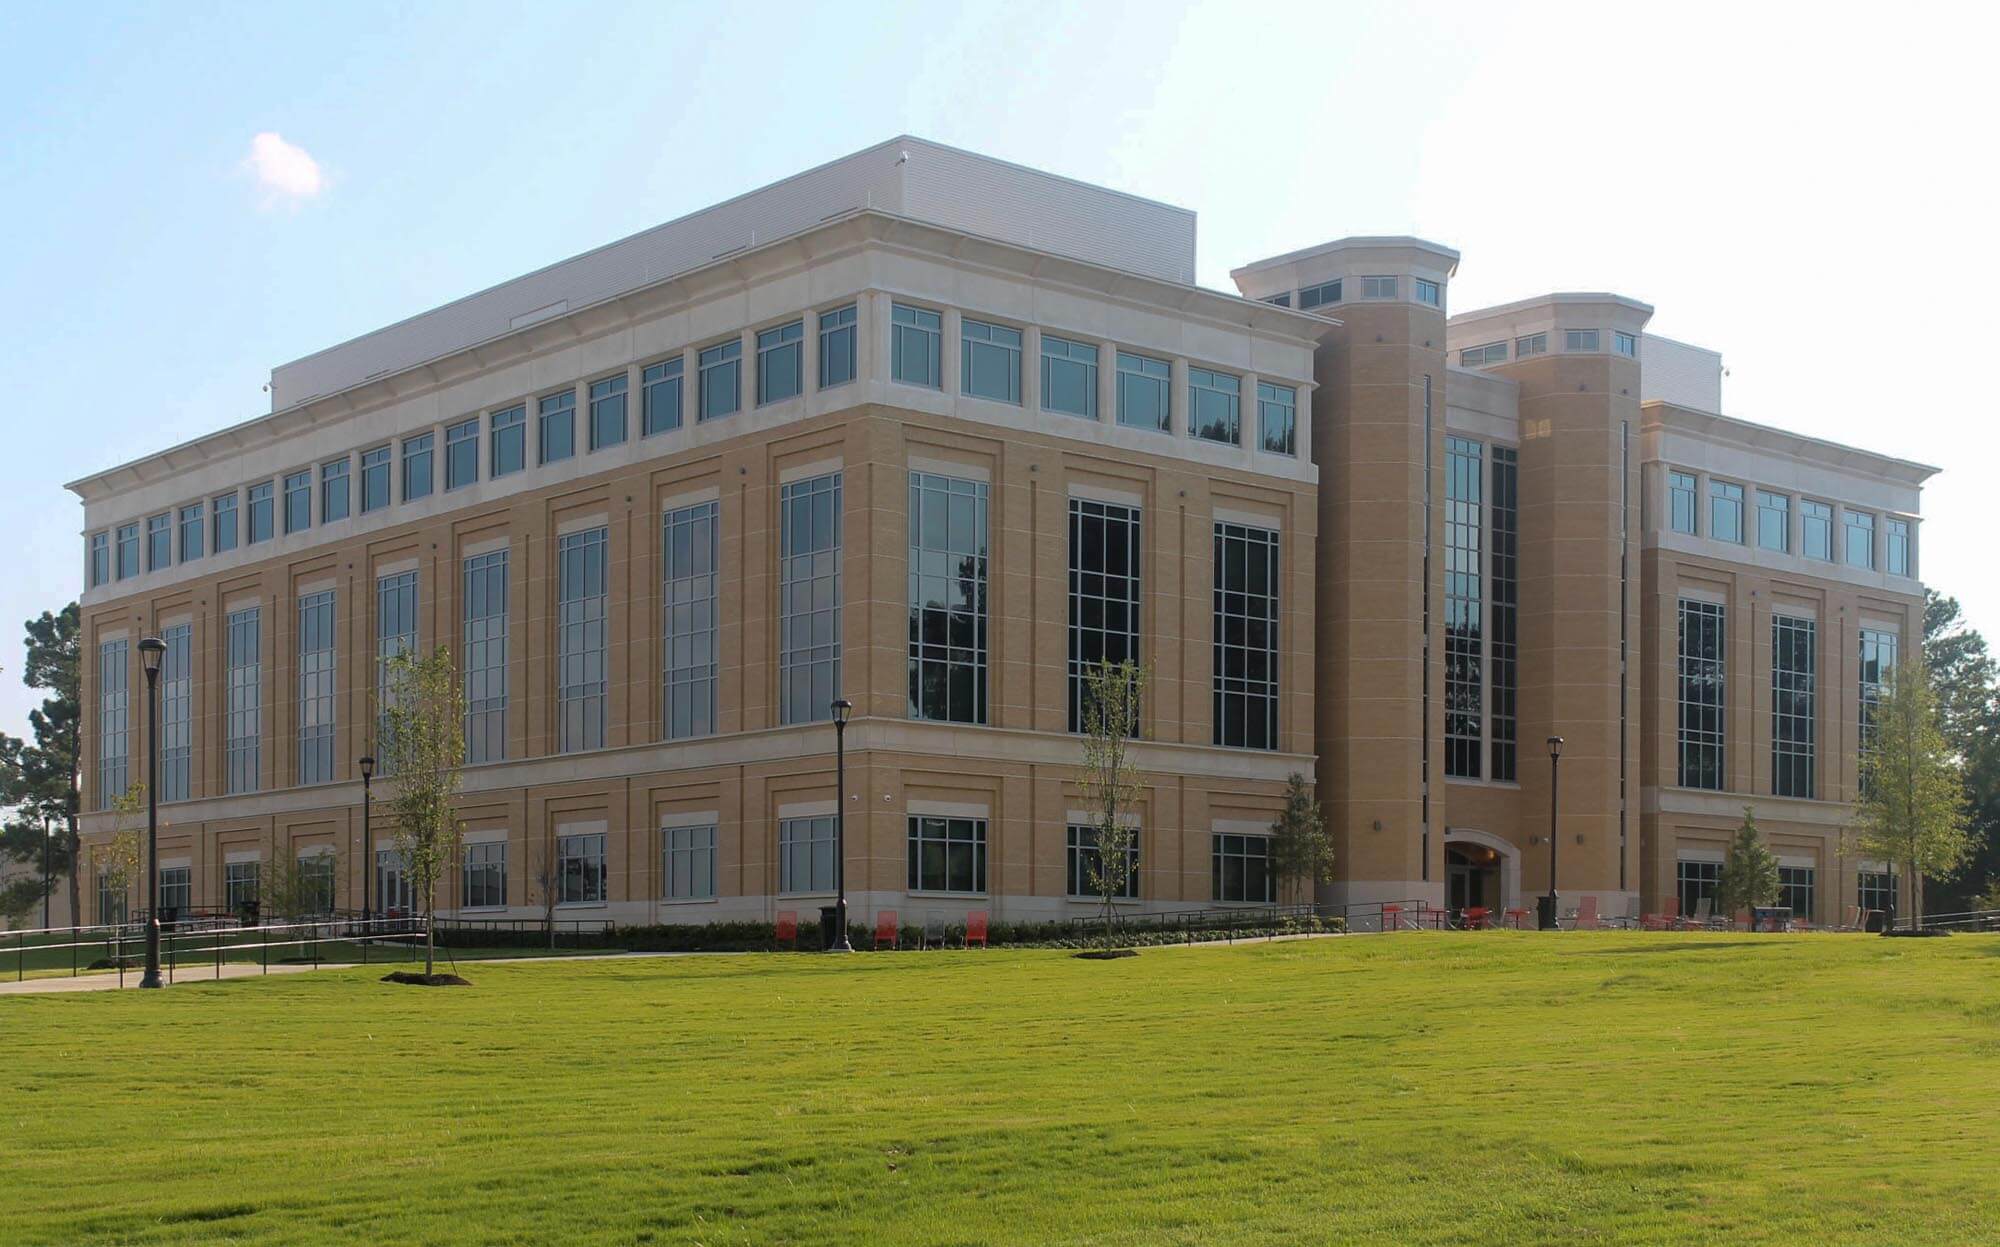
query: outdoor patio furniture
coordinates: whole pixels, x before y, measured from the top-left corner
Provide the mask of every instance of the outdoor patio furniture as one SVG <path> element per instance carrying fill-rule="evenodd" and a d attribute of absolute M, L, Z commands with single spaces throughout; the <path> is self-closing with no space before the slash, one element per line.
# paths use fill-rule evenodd
<path fill-rule="evenodd" d="M 1680 905 L 1678 897 L 1668 897 L 1662 912 L 1642 916 L 1642 929 L 1658 931 L 1674 929 L 1680 921 Z"/>
<path fill-rule="evenodd" d="M 1464 924 L 1466 929 L 1473 930 L 1489 929 L 1491 909 L 1487 907 L 1468 907 L 1464 912 Z"/>
<path fill-rule="evenodd" d="M 1576 918 L 1575 930 L 1599 930 L 1599 898 L 1592 893 L 1581 898 Z"/>
<path fill-rule="evenodd" d="M 780 910 L 776 916 L 776 942 L 782 946 L 796 947 L 798 930 L 797 912 L 793 910 Z"/>
<path fill-rule="evenodd" d="M 968 913 L 966 923 L 965 944 L 968 948 L 976 943 L 984 949 L 988 945 L 988 912 L 984 910 L 973 910 Z"/>
<path fill-rule="evenodd" d="M 874 933 L 874 950 L 881 951 L 886 943 L 891 950 L 899 948 L 900 928 L 898 915 L 896 910 L 882 910 L 877 912 Z"/>
<path fill-rule="evenodd" d="M 945 924 L 943 918 L 936 911 L 927 912 L 924 923 L 922 947 L 927 949 L 935 945 L 942 948 L 945 940 Z"/>
<path fill-rule="evenodd" d="M 1713 899 L 1705 896 L 1698 898 L 1695 914 L 1690 918 L 1683 919 L 1680 929 L 1708 929 L 1711 925 Z"/>
<path fill-rule="evenodd" d="M 1525 929 L 1526 920 L 1529 912 L 1526 908 L 1518 907 L 1505 909 L 1505 918 L 1509 926 L 1515 929 Z"/>
<path fill-rule="evenodd" d="M 1381 907 L 1380 928 L 1383 933 L 1400 929 L 1401 924 L 1402 906 L 1398 904 L 1385 903 Z"/>

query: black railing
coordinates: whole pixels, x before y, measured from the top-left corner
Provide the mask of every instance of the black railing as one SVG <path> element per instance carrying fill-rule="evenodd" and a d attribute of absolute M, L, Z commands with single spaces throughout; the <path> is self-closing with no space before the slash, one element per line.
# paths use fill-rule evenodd
<path fill-rule="evenodd" d="M 182 967 L 212 968 L 219 979 L 226 964 L 255 964 L 265 973 L 274 964 L 321 964 L 329 960 L 383 961 L 385 952 L 406 954 L 421 947 L 425 930 L 422 919 L 328 918 L 247 926 L 228 920 L 161 923 L 161 966 L 170 983 Z M 143 968 L 148 923 L 130 922 L 119 924 L 21 931 L 0 937 L 0 976 L 11 953 L 16 982 L 29 976 L 70 977 L 97 971 L 116 972 L 122 985 L 126 971 Z"/>

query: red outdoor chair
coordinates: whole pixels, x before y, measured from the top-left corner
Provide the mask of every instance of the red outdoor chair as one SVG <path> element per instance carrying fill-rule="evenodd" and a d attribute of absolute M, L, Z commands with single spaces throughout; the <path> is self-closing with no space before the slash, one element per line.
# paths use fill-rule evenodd
<path fill-rule="evenodd" d="M 1469 907 L 1464 912 L 1466 927 L 1472 930 L 1483 930 L 1489 928 L 1491 910 L 1487 907 Z"/>
<path fill-rule="evenodd" d="M 776 916 L 776 940 L 779 945 L 796 948 L 798 930 L 797 913 L 792 910 L 780 910 Z"/>
<path fill-rule="evenodd" d="M 1525 924 L 1528 914 L 1528 910 L 1524 908 L 1514 907 L 1505 910 L 1505 918 L 1508 924 L 1515 929 L 1525 929 Z"/>
<path fill-rule="evenodd" d="M 1400 922 L 1402 911 L 1402 906 L 1395 904 L 1383 904 L 1381 910 L 1380 931 L 1387 932 L 1400 929 Z"/>
<path fill-rule="evenodd" d="M 877 913 L 874 935 L 874 949 L 878 951 L 884 947 L 886 941 L 888 947 L 893 950 L 899 948 L 900 928 L 898 913 L 894 910 L 882 910 Z"/>
<path fill-rule="evenodd" d="M 1593 894 L 1587 894 L 1580 900 L 1576 918 L 1576 930 L 1599 930 L 1599 898 Z"/>
<path fill-rule="evenodd" d="M 969 948 L 975 943 L 984 948 L 988 946 L 988 912 L 984 910 L 973 910 L 968 913 L 966 924 L 965 945 Z"/>

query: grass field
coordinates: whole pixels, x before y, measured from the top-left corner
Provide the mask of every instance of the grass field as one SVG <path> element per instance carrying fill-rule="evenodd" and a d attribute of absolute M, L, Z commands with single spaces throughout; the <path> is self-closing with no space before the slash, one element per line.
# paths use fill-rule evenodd
<path fill-rule="evenodd" d="M 0 1243 L 704 1243 L 1975 1243 L 2000 1241 L 2000 938 L 1905 941 L 1869 937 L 1484 933 L 1363 937 L 1229 948 L 1164 949 L 1116 962 L 1081 962 L 1059 952 L 911 953 L 835 959 L 792 954 L 476 966 L 471 989 L 394 988 L 359 970 L 133 992 L 0 1000 Z"/>

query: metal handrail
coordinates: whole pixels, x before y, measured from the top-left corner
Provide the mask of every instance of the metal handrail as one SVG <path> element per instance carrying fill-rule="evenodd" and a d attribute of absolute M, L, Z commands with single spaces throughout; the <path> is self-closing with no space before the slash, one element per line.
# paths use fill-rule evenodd
<path fill-rule="evenodd" d="M 268 972 L 271 947 L 312 947 L 316 962 L 320 946 L 337 943 L 354 943 L 361 951 L 365 963 L 369 941 L 384 942 L 424 935 L 423 919 L 357 919 L 305 920 L 296 922 L 162 931 L 162 949 L 170 977 L 183 949 L 213 955 L 219 973 L 226 953 L 258 949 L 262 966 Z M 90 928 L 50 929 L 63 933 L 88 930 L 108 933 L 102 938 L 28 944 L 23 938 L 14 941 L 17 981 L 24 979 L 27 953 L 71 949 L 70 977 L 81 974 L 79 950 L 103 948 L 119 970 L 121 984 L 128 957 L 127 944 L 144 944 L 146 925 L 130 923 Z M 0 941 L 0 957 L 10 950 Z"/>

